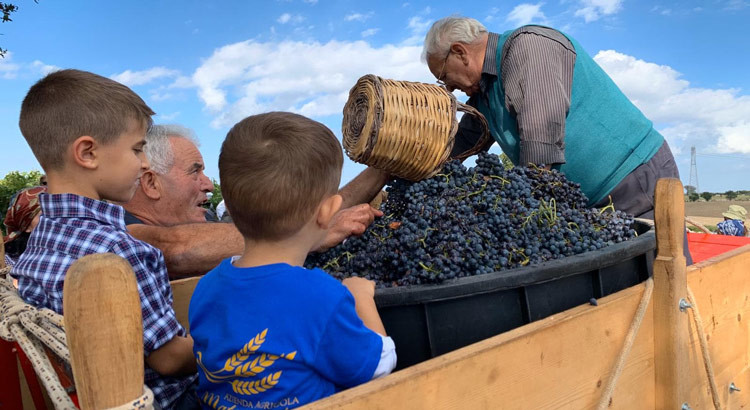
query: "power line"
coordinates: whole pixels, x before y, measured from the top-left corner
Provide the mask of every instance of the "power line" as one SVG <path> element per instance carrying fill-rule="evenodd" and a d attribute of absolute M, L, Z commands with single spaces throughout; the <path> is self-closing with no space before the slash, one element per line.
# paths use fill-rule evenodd
<path fill-rule="evenodd" d="M 737 156 L 729 154 L 695 154 L 698 156 L 705 157 L 709 157 L 726 158 L 735 159 L 750 160 L 750 156 L 742 157 L 744 156 Z"/>

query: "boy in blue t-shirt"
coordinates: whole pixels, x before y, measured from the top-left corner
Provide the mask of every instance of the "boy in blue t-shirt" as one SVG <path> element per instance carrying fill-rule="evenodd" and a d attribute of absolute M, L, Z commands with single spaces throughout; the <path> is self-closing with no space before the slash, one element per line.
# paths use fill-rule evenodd
<path fill-rule="evenodd" d="M 361 278 L 349 278 L 340 283 L 320 269 L 309 270 L 302 267 L 308 252 L 316 248 L 325 237 L 329 224 L 343 201 L 337 193 L 343 160 L 341 146 L 331 131 L 322 124 L 296 114 L 274 112 L 249 117 L 236 124 L 229 132 L 222 146 L 219 163 L 222 192 L 228 210 L 245 240 L 245 252 L 240 256 L 226 260 L 200 280 L 190 302 L 189 319 L 199 371 L 198 394 L 205 408 L 287 408 L 300 406 L 391 372 L 397 362 L 393 340 L 387 337 L 374 303 L 374 283 Z"/>

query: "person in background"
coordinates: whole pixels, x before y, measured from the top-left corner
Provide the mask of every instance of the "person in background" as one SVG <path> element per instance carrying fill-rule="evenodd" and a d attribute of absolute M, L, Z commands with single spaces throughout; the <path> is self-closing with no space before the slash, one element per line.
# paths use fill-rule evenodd
<path fill-rule="evenodd" d="M 47 178 L 46 174 L 42 174 L 40 177 L 39 181 L 39 185 L 42 186 L 47 186 Z"/>
<path fill-rule="evenodd" d="M 747 230 L 745 225 L 745 221 L 747 214 L 747 210 L 743 207 L 739 205 L 730 205 L 727 211 L 723 212 L 724 221 L 720 222 L 717 226 L 718 233 L 723 235 L 738 236 L 747 236 Z"/>
<path fill-rule="evenodd" d="M 4 221 L 7 234 L 4 238 L 5 254 L 5 262 L 6 266 L 13 266 L 25 249 L 31 232 L 38 224 L 41 210 L 39 199 L 39 194 L 46 192 L 46 186 L 35 186 L 37 187 L 26 188 L 18 192 L 13 199 L 7 211 Z"/>
<path fill-rule="evenodd" d="M 216 209 L 217 217 L 223 222 L 232 222 L 231 215 L 227 212 L 225 202 L 222 198 L 222 201 L 217 205 Z"/>

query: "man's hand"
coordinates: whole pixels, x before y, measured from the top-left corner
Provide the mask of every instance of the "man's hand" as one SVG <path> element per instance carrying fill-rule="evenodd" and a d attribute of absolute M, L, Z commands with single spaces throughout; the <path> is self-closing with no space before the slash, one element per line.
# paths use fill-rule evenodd
<path fill-rule="evenodd" d="M 366 204 L 362 204 L 341 210 L 334 216 L 329 227 L 328 233 L 322 244 L 314 250 L 318 252 L 323 252 L 329 248 L 337 245 L 347 238 L 352 235 L 361 235 L 374 220 L 375 217 L 381 217 L 384 213 Z"/>

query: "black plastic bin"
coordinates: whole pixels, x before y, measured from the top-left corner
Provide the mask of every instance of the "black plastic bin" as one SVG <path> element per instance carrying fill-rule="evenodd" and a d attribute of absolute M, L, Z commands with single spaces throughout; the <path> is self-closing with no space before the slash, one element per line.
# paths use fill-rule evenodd
<path fill-rule="evenodd" d="M 403 368 L 562 311 L 589 302 L 591 298 L 599 298 L 640 283 L 651 276 L 656 244 L 654 231 L 650 225 L 636 221 L 635 229 L 640 234 L 636 238 L 598 250 L 536 265 L 488 274 L 462 278 L 442 284 L 380 289 L 376 291 L 375 300 L 387 333 L 395 341 L 398 357 L 398 368 Z"/>

